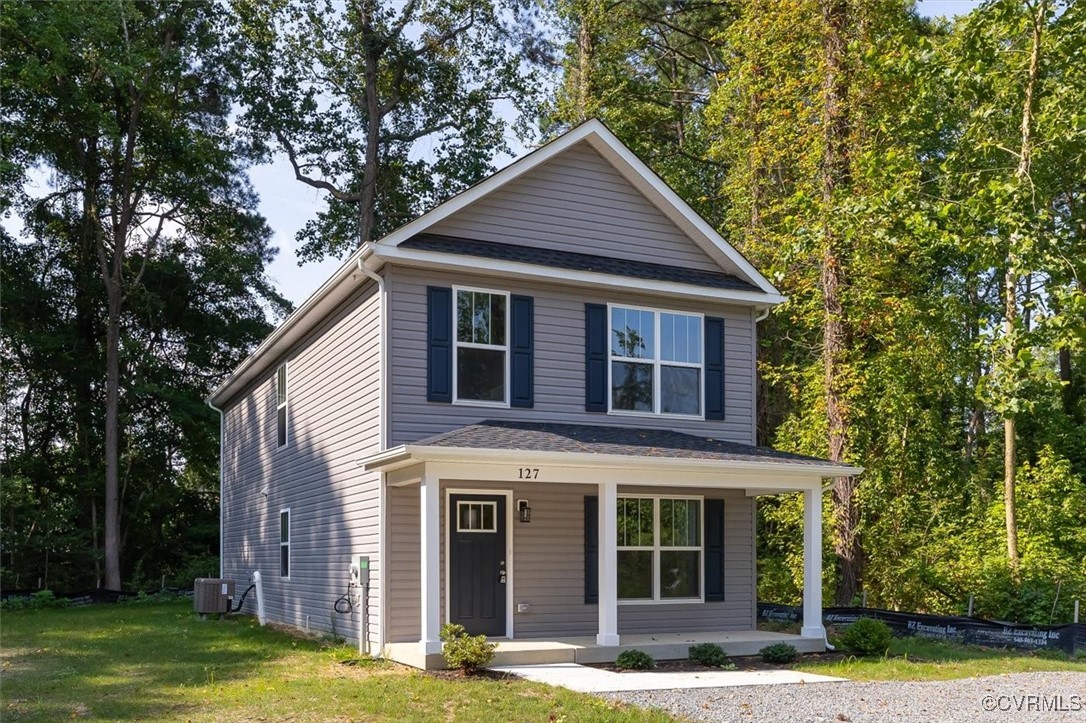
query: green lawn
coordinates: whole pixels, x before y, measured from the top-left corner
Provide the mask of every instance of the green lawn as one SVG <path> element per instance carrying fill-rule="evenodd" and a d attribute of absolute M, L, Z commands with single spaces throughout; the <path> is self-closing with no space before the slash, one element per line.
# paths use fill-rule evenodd
<path fill-rule="evenodd" d="M 442 680 L 395 664 L 370 661 L 360 665 L 343 664 L 354 657 L 351 648 L 331 647 L 257 626 L 252 620 L 199 621 L 191 610 L 191 602 L 95 606 L 37 611 L 4 611 L 0 620 L 0 720 L 53 720 L 87 717 L 111 720 L 279 720 L 306 721 L 388 720 L 403 721 L 669 721 L 668 716 L 612 703 L 594 697 L 517 680 Z"/>
<path fill-rule="evenodd" d="M 1073 671 L 1086 673 L 1086 661 L 1081 662 L 1057 659 L 1021 652 L 1010 652 L 950 644 L 921 638 L 894 639 L 887 656 L 876 658 L 860 658 L 852 657 L 836 661 L 802 661 L 794 667 L 799 670 L 857 680 L 941 680 L 1019 672 L 1058 671 Z"/>

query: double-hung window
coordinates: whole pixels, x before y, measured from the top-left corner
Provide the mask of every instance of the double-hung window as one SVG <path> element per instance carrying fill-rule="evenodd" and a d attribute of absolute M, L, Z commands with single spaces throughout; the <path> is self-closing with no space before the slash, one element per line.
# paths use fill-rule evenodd
<path fill-rule="evenodd" d="M 630 307 L 610 306 L 611 335 L 610 354 L 610 409 L 616 412 L 635 412 L 703 417 L 703 317 L 699 315 Z"/>
<path fill-rule="evenodd" d="M 455 401 L 491 405 L 509 405 L 508 368 L 508 293 L 458 288 L 454 290 L 456 299 L 455 315 L 456 333 L 454 373 Z"/>
<path fill-rule="evenodd" d="M 279 538 L 280 540 L 280 578 L 289 578 L 290 574 L 290 508 L 280 510 Z"/>
<path fill-rule="evenodd" d="M 277 447 L 280 448 L 286 446 L 288 439 L 287 433 L 288 411 L 288 374 L 287 363 L 278 366 L 276 384 L 277 422 Z"/>
<path fill-rule="evenodd" d="M 703 501 L 699 498 L 656 497 L 619 497 L 618 502 L 617 527 L 618 599 L 632 601 L 702 600 L 703 543 L 701 525 Z"/>

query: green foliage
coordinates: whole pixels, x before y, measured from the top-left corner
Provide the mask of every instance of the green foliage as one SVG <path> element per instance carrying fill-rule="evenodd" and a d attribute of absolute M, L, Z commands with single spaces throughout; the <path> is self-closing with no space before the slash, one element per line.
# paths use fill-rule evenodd
<path fill-rule="evenodd" d="M 885 653 L 893 639 L 893 634 L 889 626 L 883 621 L 870 618 L 860 618 L 845 629 L 839 637 L 839 641 L 847 648 L 862 655 L 881 655 Z"/>
<path fill-rule="evenodd" d="M 620 669 L 641 670 L 647 670 L 655 667 L 655 661 L 651 655 L 646 652 L 636 649 L 628 649 L 621 652 L 617 657 L 615 661 L 615 667 Z"/>
<path fill-rule="evenodd" d="M 68 607 L 69 603 L 67 598 L 57 598 L 51 589 L 35 591 L 28 599 L 10 598 L 1 601 L 0 608 L 7 610 L 37 610 Z"/>
<path fill-rule="evenodd" d="M 773 644 L 765 647 L 760 650 L 760 654 L 764 662 L 774 664 L 787 664 L 796 661 L 799 656 L 798 652 L 794 646 L 783 642 Z"/>
<path fill-rule="evenodd" d="M 727 655 L 723 648 L 719 645 L 714 643 L 701 643 L 689 647 L 688 657 L 692 661 L 706 666 L 732 670 L 736 668 L 735 664 L 729 662 Z"/>
<path fill-rule="evenodd" d="M 442 654 L 449 665 L 454 668 L 458 668 L 468 674 L 474 673 L 478 668 L 486 666 L 493 658 L 497 644 L 488 642 L 485 635 L 469 636 L 464 627 L 458 624 L 446 623 L 440 631 L 440 638 L 443 642 Z"/>

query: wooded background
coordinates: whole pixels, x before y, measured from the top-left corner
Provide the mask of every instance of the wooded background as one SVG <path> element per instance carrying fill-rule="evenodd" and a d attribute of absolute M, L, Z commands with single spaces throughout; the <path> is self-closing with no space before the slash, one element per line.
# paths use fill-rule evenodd
<path fill-rule="evenodd" d="M 2 312 L 0 585 L 7 588 L 149 587 L 161 580 L 180 586 L 218 569 L 217 416 L 202 400 L 290 308 L 263 273 L 275 253 L 246 169 L 282 153 L 298 181 L 324 192 L 328 204 L 299 234 L 304 262 L 347 253 L 486 176 L 511 137 L 545 139 L 587 118 L 599 117 L 790 297 L 760 325 L 758 443 L 863 465 L 861 478 L 836 480 L 825 507 L 828 600 L 934 612 L 962 612 L 971 593 L 979 615 L 1040 623 L 1069 619 L 1072 599 L 1086 597 L 1086 294 L 1086 13 L 1082 2 L 993 0 L 952 21 L 925 19 L 902 0 L 682 0 L 419 0 L 118 2 L 5 2 L 0 10 Z M 801 503 L 786 496 L 762 499 L 759 511 L 759 596 L 771 602 L 797 602 L 802 578 Z"/>

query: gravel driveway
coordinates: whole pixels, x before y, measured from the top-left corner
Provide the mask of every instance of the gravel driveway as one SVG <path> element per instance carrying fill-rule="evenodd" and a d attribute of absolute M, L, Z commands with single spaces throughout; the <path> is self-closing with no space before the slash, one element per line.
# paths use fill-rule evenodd
<path fill-rule="evenodd" d="M 920 682 L 848 682 L 612 693 L 603 696 L 645 707 L 660 708 L 692 719 L 725 723 L 1031 723 L 1086 723 L 1086 673 L 1052 673 L 1013 674 L 946 681 Z"/>

